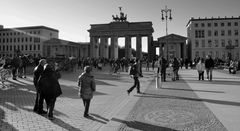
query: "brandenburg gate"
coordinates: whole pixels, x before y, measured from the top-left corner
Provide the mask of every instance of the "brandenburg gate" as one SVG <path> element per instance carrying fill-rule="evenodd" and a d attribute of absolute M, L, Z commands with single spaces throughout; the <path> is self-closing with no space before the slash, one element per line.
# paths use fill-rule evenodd
<path fill-rule="evenodd" d="M 118 57 L 118 38 L 120 37 L 124 37 L 125 39 L 125 58 L 131 58 L 132 54 L 131 39 L 132 37 L 136 37 L 136 58 L 142 59 L 142 37 L 147 37 L 148 39 L 148 57 L 149 59 L 153 58 L 155 54 L 151 53 L 153 49 L 154 48 L 152 43 L 153 41 L 152 33 L 154 32 L 152 25 L 152 22 L 128 22 L 127 19 L 127 15 L 124 16 L 124 14 L 121 10 L 121 7 L 120 10 L 120 17 L 112 15 L 114 21 L 108 24 L 91 24 L 91 28 L 92 29 L 88 30 L 90 34 L 90 57 L 93 58 L 106 58 L 117 59 Z M 110 45 L 109 47 L 108 40 L 110 37 Z"/>

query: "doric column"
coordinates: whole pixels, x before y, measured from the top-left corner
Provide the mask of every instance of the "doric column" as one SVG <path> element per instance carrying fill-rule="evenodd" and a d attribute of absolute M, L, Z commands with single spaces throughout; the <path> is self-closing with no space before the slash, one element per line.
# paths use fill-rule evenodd
<path fill-rule="evenodd" d="M 92 58 L 94 57 L 93 54 L 94 50 L 93 52 L 94 48 L 94 38 L 92 37 L 90 37 L 90 54 L 89 54 L 91 59 Z"/>
<path fill-rule="evenodd" d="M 131 58 L 132 53 L 131 42 L 131 37 L 130 36 L 126 36 L 125 39 L 125 58 L 127 59 Z"/>
<path fill-rule="evenodd" d="M 93 49 L 92 55 L 94 55 L 91 57 L 95 58 L 98 58 L 99 56 L 99 44 L 98 39 L 100 38 L 96 37 L 93 37 L 93 43 L 92 41 Z"/>
<path fill-rule="evenodd" d="M 136 43 L 136 56 L 140 61 L 142 58 L 142 40 L 141 36 L 137 36 Z"/>
<path fill-rule="evenodd" d="M 99 47 L 100 51 L 99 50 L 100 54 L 101 59 L 102 57 L 104 58 L 108 58 L 108 41 L 107 37 L 101 37 L 100 40 L 100 49 Z"/>
<path fill-rule="evenodd" d="M 148 60 L 151 61 L 152 61 L 155 55 L 155 53 L 154 55 L 156 48 L 155 50 L 155 45 L 154 47 L 152 41 L 153 43 L 153 38 L 150 34 L 148 37 Z"/>
<path fill-rule="evenodd" d="M 111 54 L 111 60 L 112 58 L 117 59 L 118 57 L 118 37 L 116 36 L 112 36 L 111 39 L 111 52 L 110 50 Z"/>

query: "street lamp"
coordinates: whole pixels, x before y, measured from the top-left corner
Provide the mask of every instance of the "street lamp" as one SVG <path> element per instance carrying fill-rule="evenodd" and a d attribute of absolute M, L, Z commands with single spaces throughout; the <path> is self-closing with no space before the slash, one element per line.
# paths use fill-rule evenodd
<path fill-rule="evenodd" d="M 166 21 L 166 37 L 168 34 L 168 26 L 167 28 L 168 24 L 167 25 L 169 19 L 171 22 L 172 18 L 171 14 L 172 10 L 167 8 L 167 6 L 164 7 L 166 8 L 161 10 L 162 17 L 162 21 L 166 20 L 164 21 Z M 168 57 L 169 57 L 168 54 L 169 52 L 168 51 L 167 38 L 166 39 L 166 44 L 167 48 L 166 46 L 167 53 L 167 62 L 169 58 Z M 164 17 L 164 12 L 165 14 L 165 19 Z M 169 14 L 169 18 L 168 16 Z"/>

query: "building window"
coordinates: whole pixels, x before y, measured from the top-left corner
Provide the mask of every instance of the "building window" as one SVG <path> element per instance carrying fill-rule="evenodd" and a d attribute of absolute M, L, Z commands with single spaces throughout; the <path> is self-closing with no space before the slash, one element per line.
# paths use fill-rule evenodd
<path fill-rule="evenodd" d="M 205 45 L 205 40 L 202 40 L 202 46 L 204 49 Z"/>
<path fill-rule="evenodd" d="M 238 22 L 234 22 L 234 25 L 237 26 L 238 26 Z"/>
<path fill-rule="evenodd" d="M 195 40 L 195 46 L 196 48 L 199 47 L 199 41 L 197 40 Z"/>
<path fill-rule="evenodd" d="M 23 51 L 24 50 L 24 46 L 22 44 L 21 46 L 21 50 Z"/>
<path fill-rule="evenodd" d="M 25 41 L 26 42 L 28 42 L 28 38 L 26 36 Z"/>
<path fill-rule="evenodd" d="M 20 39 L 23 41 L 21 42 L 24 42 L 24 38 Z"/>
<path fill-rule="evenodd" d="M 29 45 L 29 49 L 31 52 L 32 48 L 32 45 Z"/>
<path fill-rule="evenodd" d="M 234 30 L 235 37 L 236 36 L 238 36 L 238 30 Z"/>
<path fill-rule="evenodd" d="M 231 22 L 228 22 L 228 26 L 231 26 Z"/>
<path fill-rule="evenodd" d="M 221 26 L 222 27 L 224 27 L 224 23 L 222 21 Z"/>
<path fill-rule="evenodd" d="M 208 40 L 208 47 L 212 47 L 212 41 L 210 40 Z"/>
<path fill-rule="evenodd" d="M 6 38 L 6 43 L 8 43 L 8 38 Z"/>
<path fill-rule="evenodd" d="M 10 51 L 12 51 L 12 45 L 10 45 Z"/>
<path fill-rule="evenodd" d="M 201 23 L 201 27 L 205 27 L 205 24 L 203 23 Z"/>
<path fill-rule="evenodd" d="M 218 23 L 214 23 L 214 26 L 217 27 L 218 25 Z"/>
<path fill-rule="evenodd" d="M 231 36 L 232 34 L 231 30 L 228 30 L 228 36 Z"/>
<path fill-rule="evenodd" d="M 40 44 L 38 44 L 38 50 L 40 50 Z"/>
<path fill-rule="evenodd" d="M 30 37 L 29 41 L 32 42 L 32 37 Z"/>
<path fill-rule="evenodd" d="M 216 29 L 214 32 L 214 36 L 218 36 L 218 31 Z"/>
<path fill-rule="evenodd" d="M 198 23 L 195 23 L 195 27 L 198 27 Z"/>
<path fill-rule="evenodd" d="M 210 29 L 209 31 L 208 29 L 208 36 L 211 37 L 211 33 L 212 34 Z"/>
<path fill-rule="evenodd" d="M 209 26 L 207 27 L 211 27 L 211 23 L 206 24 Z"/>
<path fill-rule="evenodd" d="M 20 42 L 20 38 L 18 38 L 17 41 Z"/>
<path fill-rule="evenodd" d="M 228 41 L 228 45 L 232 45 L 232 40 L 230 38 Z"/>
<path fill-rule="evenodd" d="M 36 45 L 34 43 L 33 50 L 36 50 Z"/>
<path fill-rule="evenodd" d="M 8 44 L 6 47 L 6 51 L 8 51 Z"/>
<path fill-rule="evenodd" d="M 16 38 L 14 38 L 14 44 L 16 42 Z"/>
<path fill-rule="evenodd" d="M 237 39 L 235 39 L 235 47 L 239 47 L 239 40 Z"/>
<path fill-rule="evenodd" d="M 204 30 L 195 30 L 195 38 L 204 38 L 205 37 L 204 33 L 205 35 Z"/>
<path fill-rule="evenodd" d="M 221 30 L 221 36 L 225 36 L 225 31 L 223 30 Z"/>
<path fill-rule="evenodd" d="M 199 51 L 196 51 L 196 52 L 195 56 L 198 57 L 199 57 Z"/>
<path fill-rule="evenodd" d="M 28 50 L 28 46 L 26 44 L 25 46 L 25 50 Z"/>
<path fill-rule="evenodd" d="M 225 47 L 225 40 L 223 39 L 221 40 L 222 46 L 223 47 Z"/>
<path fill-rule="evenodd" d="M 10 43 L 12 43 L 12 38 L 10 38 Z"/>
<path fill-rule="evenodd" d="M 219 43 L 218 45 L 218 40 L 215 40 L 215 47 L 218 47 Z"/>

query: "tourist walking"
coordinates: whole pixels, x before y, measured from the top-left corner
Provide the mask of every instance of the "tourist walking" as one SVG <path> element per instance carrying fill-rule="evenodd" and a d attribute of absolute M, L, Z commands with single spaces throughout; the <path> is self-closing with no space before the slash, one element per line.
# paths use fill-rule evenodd
<path fill-rule="evenodd" d="M 208 55 L 206 56 L 205 65 L 207 75 L 207 79 L 211 81 L 212 81 L 212 73 L 214 66 L 214 62 L 210 55 Z"/>
<path fill-rule="evenodd" d="M 137 92 L 138 94 L 141 93 L 140 90 L 140 83 L 138 78 L 139 78 L 140 75 L 141 77 L 140 70 L 139 61 L 140 60 L 136 59 L 134 64 L 131 66 L 130 71 L 130 75 L 134 80 L 134 84 L 131 88 L 127 90 L 128 96 L 130 94 L 132 90 L 136 87 L 137 88 Z"/>
<path fill-rule="evenodd" d="M 204 75 L 205 65 L 203 61 L 203 59 L 200 59 L 197 65 L 196 66 L 197 72 L 198 70 L 199 80 L 204 80 Z"/>
<path fill-rule="evenodd" d="M 92 70 L 90 66 L 86 66 L 85 68 L 84 66 L 84 72 L 78 77 L 78 81 L 79 93 L 78 93 L 80 96 L 82 98 L 84 107 L 85 107 L 84 114 L 83 116 L 85 117 L 89 117 L 89 108 L 91 100 L 93 97 L 93 93 L 96 89 L 95 81 L 94 77 L 91 73 Z"/>
<path fill-rule="evenodd" d="M 47 106 L 47 114 L 49 119 L 52 120 L 53 118 L 53 112 L 55 104 L 57 97 L 61 95 L 62 93 L 61 88 L 59 83 L 55 72 L 54 67 L 52 67 L 48 64 L 46 64 L 45 63 L 44 68 L 42 75 L 40 76 L 38 84 L 40 92 L 41 92 L 46 102 Z"/>
<path fill-rule="evenodd" d="M 167 64 L 167 60 L 163 57 L 162 57 L 160 62 L 161 68 L 161 80 L 165 82 L 166 82 L 166 72 Z"/>
<path fill-rule="evenodd" d="M 47 112 L 43 110 L 43 105 L 44 99 L 42 94 L 39 89 L 38 85 L 38 81 L 40 77 L 43 72 L 44 68 L 44 65 L 47 63 L 45 59 L 41 59 L 39 62 L 39 64 L 34 68 L 33 75 L 33 81 L 36 91 L 36 96 L 34 108 L 33 110 L 35 110 L 33 111 L 39 114 L 46 114 Z"/>

